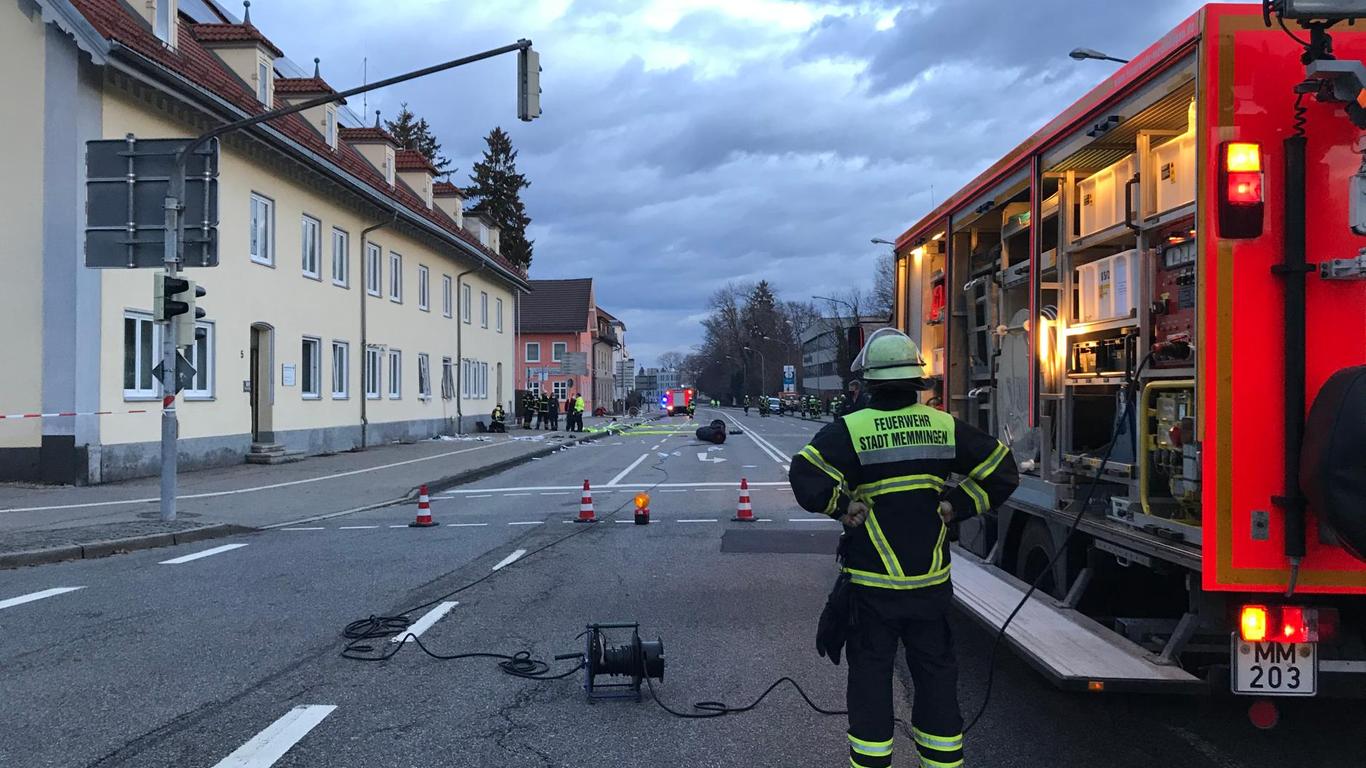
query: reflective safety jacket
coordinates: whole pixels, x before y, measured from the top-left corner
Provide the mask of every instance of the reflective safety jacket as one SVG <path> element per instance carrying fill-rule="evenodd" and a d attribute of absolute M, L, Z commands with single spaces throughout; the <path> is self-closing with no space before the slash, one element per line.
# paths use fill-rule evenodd
<path fill-rule="evenodd" d="M 573 408 L 573 412 L 580 414 L 584 412 L 585 408 L 585 399 L 581 396 L 577 396 L 574 401 Z"/>
<path fill-rule="evenodd" d="M 919 404 L 908 394 L 898 398 L 875 397 L 867 408 L 843 415 L 825 427 L 792 459 L 789 480 L 799 505 L 810 511 L 841 518 L 853 498 L 869 506 L 868 520 L 860 527 L 846 530 L 842 544 L 843 568 L 855 583 L 865 586 L 905 590 L 936 585 L 949 580 L 947 529 L 937 511 L 940 499 L 951 502 L 956 520 L 964 520 L 997 507 L 1011 495 L 1018 484 L 1018 471 L 1011 451 L 998 440 L 942 411 Z"/>

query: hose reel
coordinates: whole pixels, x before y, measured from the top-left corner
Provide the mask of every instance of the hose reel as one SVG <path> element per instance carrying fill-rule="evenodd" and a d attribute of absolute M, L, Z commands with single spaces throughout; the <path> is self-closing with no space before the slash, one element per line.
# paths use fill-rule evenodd
<path fill-rule="evenodd" d="M 571 654 L 555 657 L 559 659 L 581 657 L 585 671 L 584 689 L 589 700 L 632 698 L 637 701 L 642 700 L 641 685 L 647 679 L 663 681 L 665 658 L 662 640 L 644 641 L 640 638 L 638 622 L 590 623 L 585 628 L 585 651 L 583 655 Z M 630 638 L 619 644 L 610 644 L 608 630 L 619 636 L 630 629 Z"/>

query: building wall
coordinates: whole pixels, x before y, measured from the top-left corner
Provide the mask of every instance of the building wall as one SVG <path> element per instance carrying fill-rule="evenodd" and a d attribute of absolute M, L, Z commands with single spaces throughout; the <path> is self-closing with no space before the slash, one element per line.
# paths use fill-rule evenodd
<path fill-rule="evenodd" d="M 0 141 L 0 162 L 8 182 L 0 185 L 0 211 L 4 212 L 6 243 L 0 251 L 0 305 L 9 317 L 17 320 L 5 333 L 6 364 L 0 367 L 0 413 L 39 412 L 42 406 L 42 292 L 44 187 L 46 30 L 36 5 L 26 0 L 8 0 L 0 5 L 0 68 L 11 75 L 0 79 L 0 101 L 9 115 L 26 115 L 24 120 L 5 119 L 4 141 Z M 42 430 L 41 420 L 0 420 L 0 449 L 7 449 L 0 460 L 0 480 L 36 469 Z"/>
<path fill-rule="evenodd" d="M 566 344 L 566 352 L 588 351 L 588 332 L 567 333 L 525 333 L 520 335 L 516 351 L 517 367 L 517 387 L 521 389 L 529 389 L 528 368 L 551 368 L 552 372 L 543 384 L 544 391 L 553 392 L 552 386 L 555 381 L 571 381 L 568 393 L 581 392 L 585 398 L 587 411 L 591 413 L 594 408 L 591 387 L 591 375 L 567 376 L 552 371 L 557 364 L 553 360 L 553 344 L 558 342 Z M 527 343 L 540 343 L 540 362 L 526 362 L 526 347 Z M 590 366 L 592 361 L 590 354 Z"/>

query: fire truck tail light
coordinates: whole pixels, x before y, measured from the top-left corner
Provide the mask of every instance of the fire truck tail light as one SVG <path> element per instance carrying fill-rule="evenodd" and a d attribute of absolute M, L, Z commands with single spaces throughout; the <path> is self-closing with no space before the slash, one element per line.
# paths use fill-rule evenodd
<path fill-rule="evenodd" d="M 1308 642 L 1317 637 L 1316 626 L 1311 627 L 1311 619 L 1315 618 L 1313 609 L 1307 609 L 1296 606 L 1285 606 L 1280 609 L 1279 614 L 1277 640 L 1284 642 Z"/>
<path fill-rule="evenodd" d="M 1269 612 L 1267 607 L 1259 605 L 1246 605 L 1241 609 L 1240 624 L 1240 636 L 1244 641 L 1253 642 L 1260 642 L 1267 638 L 1269 622 Z"/>
<path fill-rule="evenodd" d="M 1230 142 L 1225 145 L 1225 169 L 1231 173 L 1244 172 L 1261 172 L 1261 158 L 1260 145 L 1256 143 L 1244 142 Z"/>
<path fill-rule="evenodd" d="M 1237 205 L 1254 205 L 1263 203 L 1262 176 L 1261 172 L 1230 172 L 1228 175 L 1227 198 L 1230 203 Z"/>
<path fill-rule="evenodd" d="M 1260 236 L 1263 230 L 1264 196 L 1261 149 L 1260 144 L 1249 142 L 1227 142 L 1220 145 L 1218 176 L 1218 206 L 1219 222 L 1218 233 L 1221 238 L 1234 239 L 1248 239 Z"/>

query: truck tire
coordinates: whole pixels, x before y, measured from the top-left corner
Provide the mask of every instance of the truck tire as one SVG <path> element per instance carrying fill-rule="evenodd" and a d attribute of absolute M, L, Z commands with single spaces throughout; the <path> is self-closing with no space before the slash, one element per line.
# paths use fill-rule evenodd
<path fill-rule="evenodd" d="M 1054 569 L 1048 567 L 1048 563 L 1053 559 L 1056 549 L 1046 523 L 1037 519 L 1031 519 L 1025 526 L 1020 536 L 1015 565 L 1015 576 L 1028 584 L 1039 578 L 1038 590 L 1059 598 L 1058 587 L 1054 574 Z M 1049 571 L 1040 578 L 1040 573 L 1045 570 Z"/>

